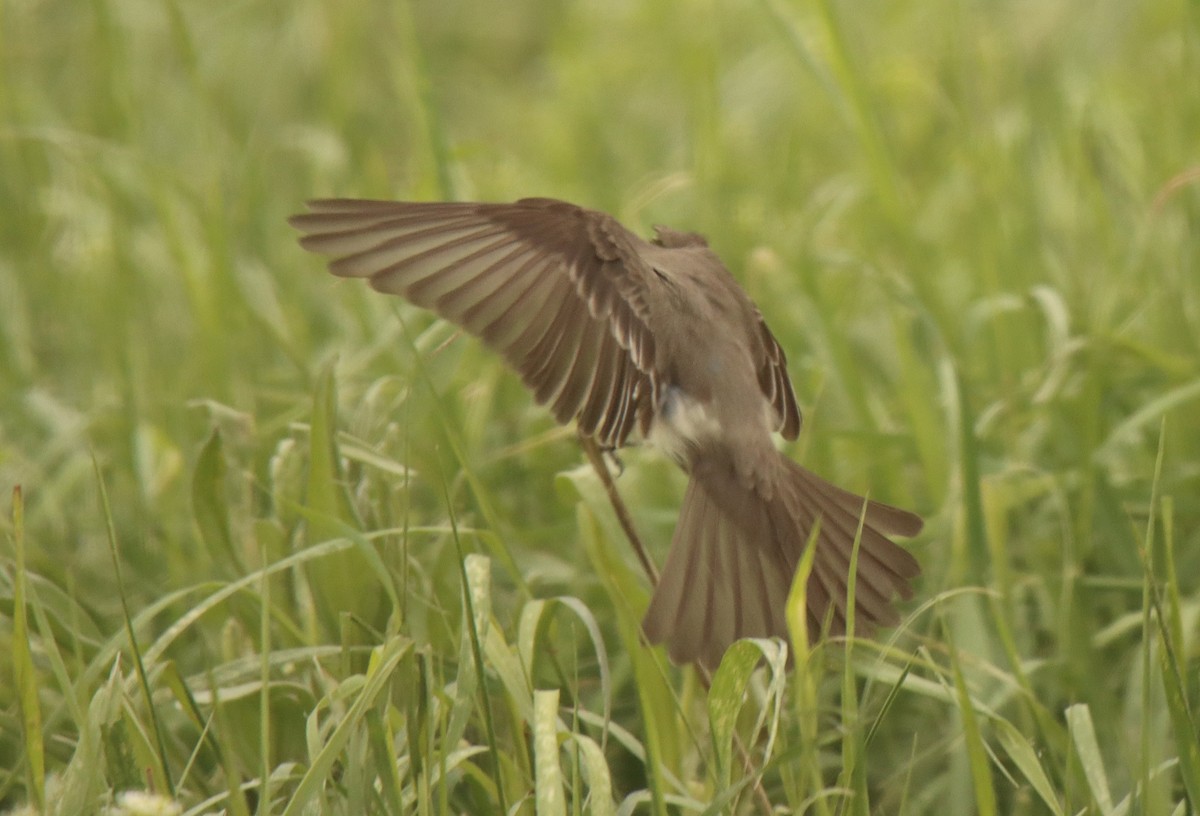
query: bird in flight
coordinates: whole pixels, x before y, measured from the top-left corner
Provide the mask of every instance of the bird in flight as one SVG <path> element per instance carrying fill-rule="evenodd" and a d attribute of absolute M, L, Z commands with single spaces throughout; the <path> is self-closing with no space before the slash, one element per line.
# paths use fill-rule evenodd
<path fill-rule="evenodd" d="M 785 604 L 798 563 L 814 531 L 815 552 L 806 586 L 809 636 L 845 634 L 852 551 L 859 539 L 854 618 L 859 634 L 900 622 L 893 598 L 911 598 L 910 582 L 921 572 L 916 559 L 887 536 L 915 536 L 923 526 L 919 515 L 842 490 L 788 458 L 772 444 L 772 431 L 795 440 L 802 424 L 783 352 L 760 312 L 701 236 L 657 226 L 655 239 L 646 242 L 607 214 L 548 198 L 525 198 L 514 203 L 398 202 L 351 199 L 316 200 L 291 220 L 304 248 L 329 257 L 333 275 L 367 279 L 375 290 L 403 297 L 464 328 L 502 356 L 560 423 L 575 422 L 580 434 L 613 451 L 640 437 L 666 452 L 690 477 L 666 562 L 642 624 L 650 643 L 664 643 L 672 660 L 715 668 L 727 647 L 740 637 L 786 637 Z"/>

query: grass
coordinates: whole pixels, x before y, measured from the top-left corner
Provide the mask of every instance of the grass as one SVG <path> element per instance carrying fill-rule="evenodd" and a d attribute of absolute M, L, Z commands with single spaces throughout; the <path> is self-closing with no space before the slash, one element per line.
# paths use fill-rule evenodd
<path fill-rule="evenodd" d="M 1200 422 L 1200 9 L 1194 4 L 752 2 L 446 3 L 11 3 L 0 6 L 0 487 L 10 499 L 0 526 L 0 811 L 54 813 L 677 813 L 760 812 L 764 798 L 787 813 L 1184 814 L 1200 809 Z M 284 223 L 308 196 L 495 199 L 551 194 L 612 211 L 643 233 L 656 221 L 704 232 L 752 294 L 787 351 L 806 426 L 790 453 L 836 481 L 923 512 L 929 524 L 912 546 L 926 569 L 902 627 L 869 641 L 811 644 L 789 670 L 776 643 L 743 643 L 728 655 L 709 691 L 637 639 L 649 589 L 581 452 L 485 350 L 422 313 L 326 275 Z M 652 455 L 630 451 L 619 485 L 643 535 L 661 560 L 682 492 L 682 477 Z"/>

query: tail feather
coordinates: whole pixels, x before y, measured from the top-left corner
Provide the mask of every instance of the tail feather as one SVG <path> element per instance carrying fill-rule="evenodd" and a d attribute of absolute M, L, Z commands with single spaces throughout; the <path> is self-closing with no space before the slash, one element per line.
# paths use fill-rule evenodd
<path fill-rule="evenodd" d="M 788 459 L 781 457 L 788 468 L 809 490 L 825 497 L 832 503 L 857 519 L 862 514 L 864 502 L 867 506 L 867 520 L 869 525 L 882 533 L 909 537 L 917 535 L 923 527 L 923 520 L 916 514 L 878 501 L 870 500 L 835 485 Z"/>
<path fill-rule="evenodd" d="M 807 620 L 810 636 L 818 635 L 826 624 L 831 635 L 845 634 L 847 625 L 849 572 L 856 535 L 859 543 L 855 591 L 855 629 L 861 634 L 900 621 L 892 599 L 912 597 L 909 582 L 921 572 L 915 558 L 884 535 L 913 535 L 922 528 L 920 516 L 844 491 L 780 455 L 780 478 L 769 500 L 739 482 L 732 467 L 694 466 L 668 557 L 642 626 L 651 642 L 665 642 L 671 659 L 679 663 L 696 662 L 714 669 L 729 644 L 742 637 L 787 637 L 784 609 L 793 576 L 814 525 L 819 524 L 813 566 L 807 585 Z"/>
<path fill-rule="evenodd" d="M 849 506 L 822 501 L 822 496 L 798 490 L 793 499 L 802 510 L 807 530 L 819 519 L 818 554 L 814 564 L 825 567 L 831 581 L 835 581 L 839 625 L 845 623 L 847 585 L 855 537 L 860 537 L 857 567 L 856 602 L 867 622 L 893 626 L 898 620 L 898 615 L 890 602 L 894 593 L 906 598 L 912 595 L 907 581 L 919 572 L 915 559 L 884 536 L 873 525 L 870 505 L 860 533 L 859 521 L 865 499 L 857 498 L 858 509 L 852 512 Z M 805 477 L 817 478 L 810 473 L 804 472 Z"/>

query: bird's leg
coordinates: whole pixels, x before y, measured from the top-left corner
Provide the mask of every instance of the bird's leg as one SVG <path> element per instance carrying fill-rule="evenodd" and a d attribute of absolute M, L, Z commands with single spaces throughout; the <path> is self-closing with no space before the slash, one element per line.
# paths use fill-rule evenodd
<path fill-rule="evenodd" d="M 659 573 L 642 542 L 633 524 L 632 519 L 617 489 L 604 458 L 604 453 L 608 453 L 620 469 L 618 475 L 623 470 L 623 466 L 611 449 L 605 452 L 592 437 L 579 434 L 579 441 L 590 463 L 600 479 L 620 524 L 644 569 L 652 586 L 657 586 Z"/>

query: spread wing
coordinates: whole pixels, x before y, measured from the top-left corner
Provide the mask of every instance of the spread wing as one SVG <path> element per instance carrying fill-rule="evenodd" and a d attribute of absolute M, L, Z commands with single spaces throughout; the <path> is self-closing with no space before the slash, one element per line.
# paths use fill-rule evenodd
<path fill-rule="evenodd" d="M 306 249 L 333 257 L 329 270 L 337 276 L 367 278 L 377 291 L 397 294 L 465 328 L 502 355 L 520 375 L 539 403 L 547 404 L 559 423 L 577 420 L 579 431 L 606 446 L 620 447 L 635 427 L 648 431 L 657 389 L 654 339 L 649 329 L 648 287 L 653 286 L 652 275 L 635 251 L 639 239 L 609 216 L 552 199 L 525 199 L 509 205 L 458 202 L 416 203 L 337 199 L 308 202 L 310 212 L 290 218 Z"/>

